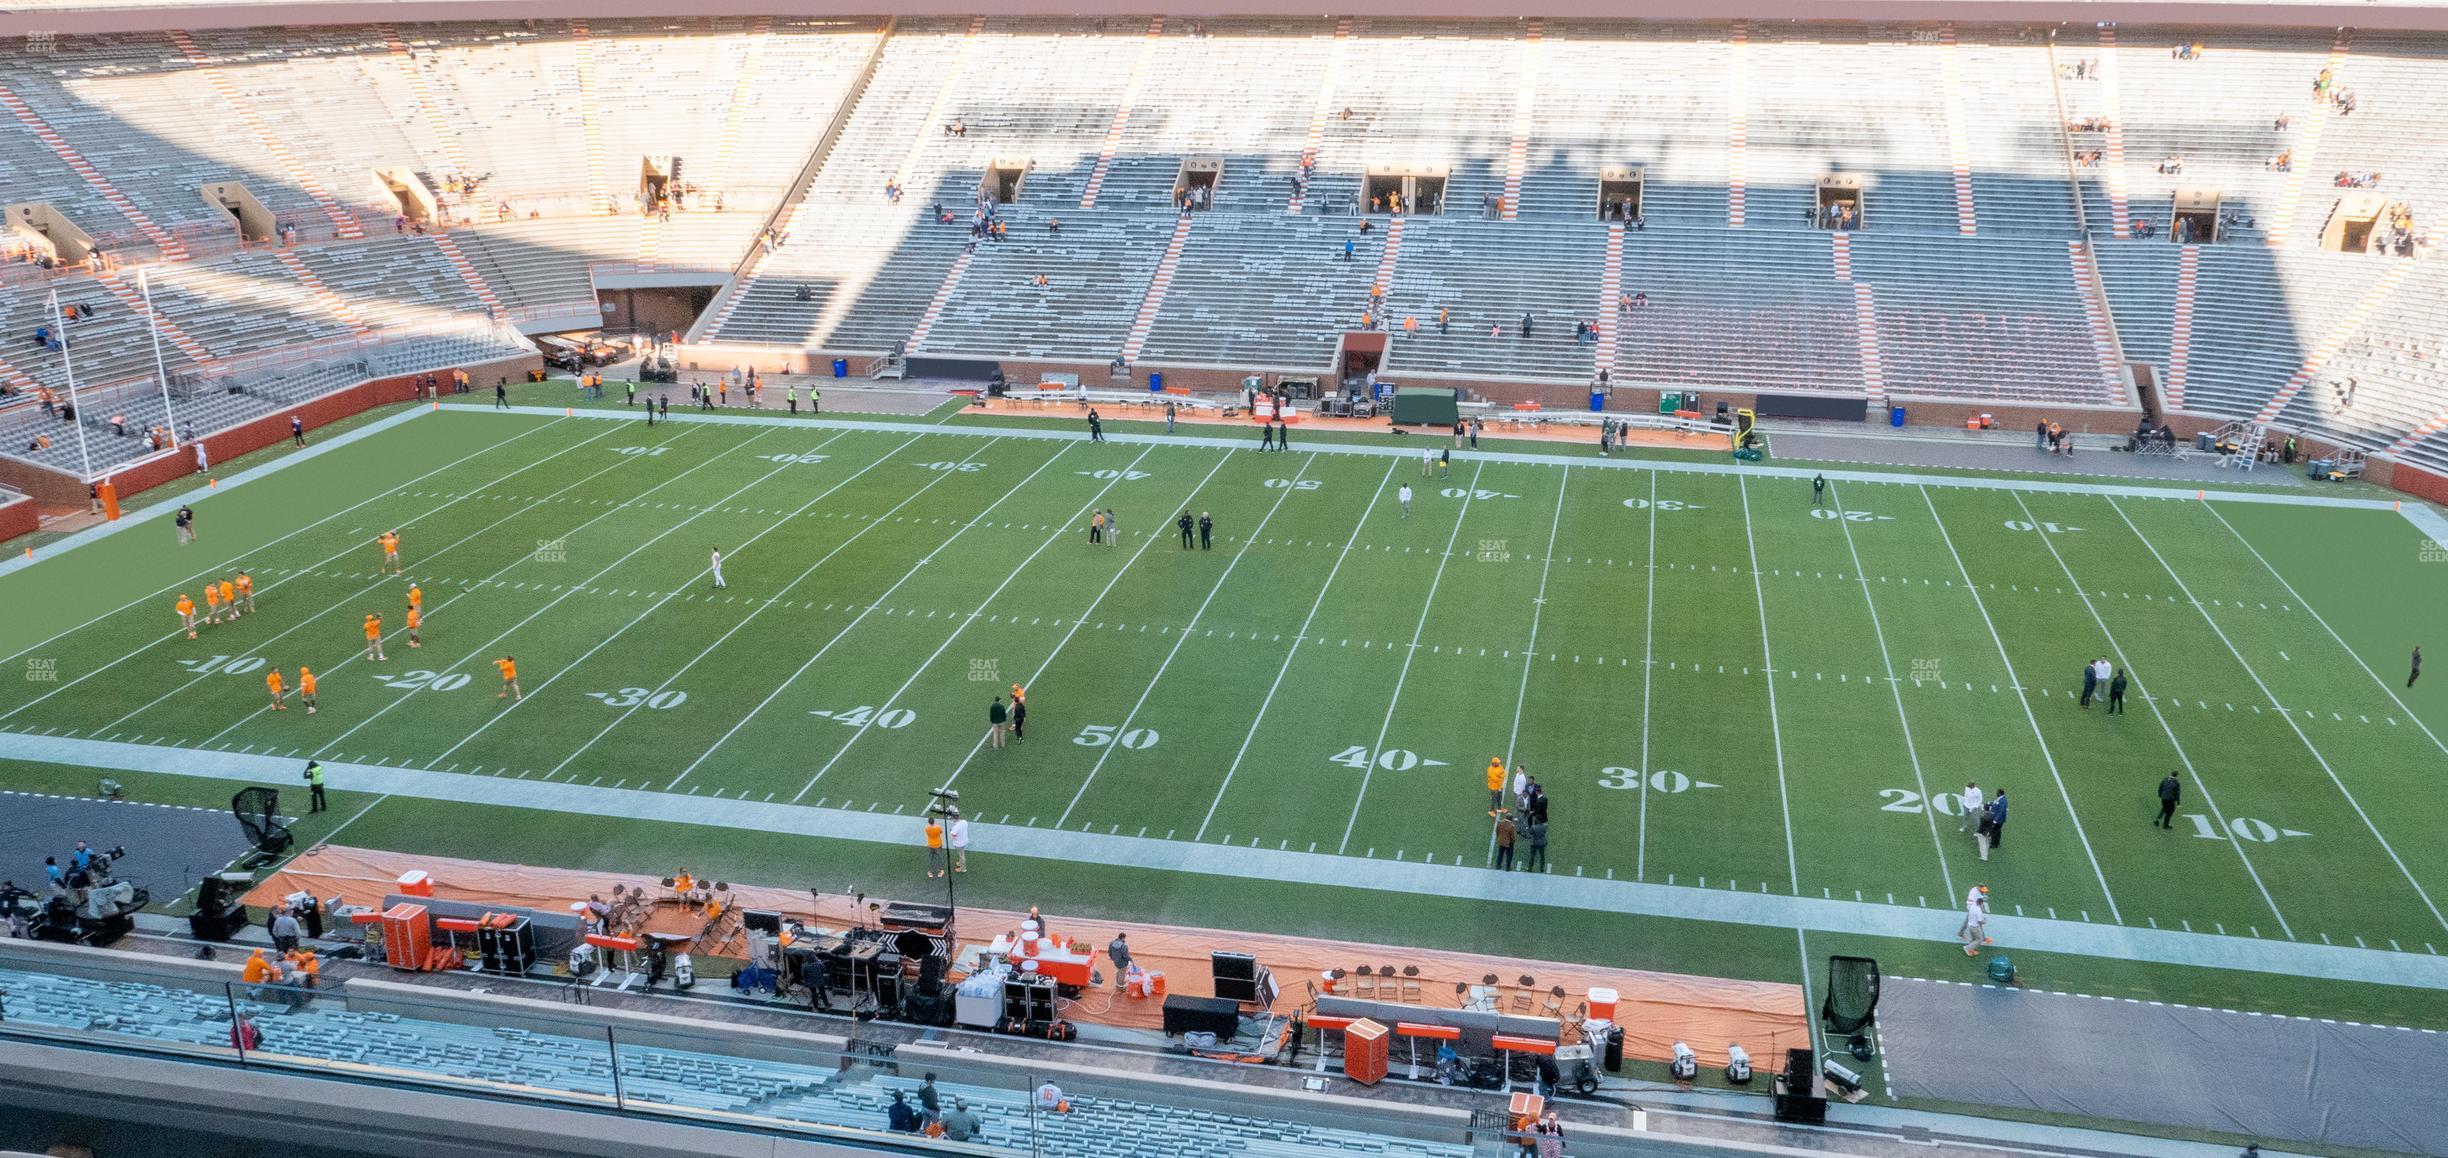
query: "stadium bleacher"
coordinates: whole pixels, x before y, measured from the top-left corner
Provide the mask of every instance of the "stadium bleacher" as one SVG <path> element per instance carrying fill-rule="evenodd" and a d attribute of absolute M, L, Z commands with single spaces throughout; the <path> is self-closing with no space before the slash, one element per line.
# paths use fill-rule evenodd
<path fill-rule="evenodd" d="M 2213 418 L 2268 416 L 2367 449 L 2436 455 L 2426 426 L 2448 408 L 2448 384 L 2424 355 L 2439 332 L 2428 276 L 2320 247 L 2345 172 L 2412 215 L 2419 235 L 2448 172 L 2439 141 L 2441 41 L 2418 33 L 2118 28 L 2059 35 L 2024 26 L 1558 20 L 915 18 L 893 22 L 679 17 L 60 36 L 45 52 L 0 53 L 0 156 L 26 199 L 59 207 L 130 263 L 177 245 L 156 280 L 176 364 L 486 313 L 566 322 L 590 315 L 599 272 L 714 284 L 745 263 L 693 332 L 695 342 L 875 356 L 909 344 L 928 354 L 1100 365 L 1129 350 L 1145 366 L 1324 372 L 1381 279 L 1393 338 L 1388 373 L 1530 387 L 1586 382 L 1603 366 L 1618 386 L 1827 393 L 2117 411 L 2139 402 L 2112 368 L 2116 353 L 2159 366 L 2169 405 Z M 1365 176 L 1392 167 L 1444 177 L 1443 213 L 1411 215 L 1393 261 L 1374 261 L 1392 220 L 1355 237 Z M 458 254 L 412 256 L 379 173 L 417 175 L 437 191 Z M 240 251 L 228 217 L 197 190 L 234 179 L 304 241 L 285 258 Z M 96 382 L 144 375 L 151 361 L 141 319 L 106 313 L 78 331 Z M 969 247 L 968 225 L 989 164 L 1025 167 L 1008 240 Z M 1188 158 L 1220 161 L 1221 181 L 1168 264 L 1176 174 Z M 2180 248 L 2166 238 L 2173 197 L 2206 189 L 2222 198 L 2223 242 Z M 1606 167 L 1640 171 L 1643 222 L 1624 226 L 1614 267 L 1596 179 Z M 1842 244 L 1808 220 L 1818 180 L 1860 177 L 1863 217 Z M 23 340 L 48 288 L 107 289 L 80 275 L 0 284 L 0 331 Z M 679 159 L 697 197 L 666 220 L 638 212 L 642 167 Z M 57 360 L 15 344 L 10 362 L 48 384 Z M 1649 294 L 1649 311 L 1619 316 L 1606 287 Z M 1014 88 L 1014 75 L 1062 74 L 1060 89 Z M 2324 68 L 2353 111 L 2311 92 Z M 1597 321 L 1606 340 L 1575 343 L 1578 320 Z M 803 189 L 792 185 L 819 143 L 827 148 Z M 1455 311 L 1450 334 L 1426 326 L 1440 307 Z"/>
<path fill-rule="evenodd" d="M 699 1111 L 838 1129 L 883 1133 L 892 1094 L 913 1095 L 918 1078 L 841 1064 L 806 1063 L 621 1042 L 615 1052 L 600 1035 L 583 1037 L 463 1020 L 421 1019 L 379 1009 L 351 1009 L 345 990 L 311 999 L 235 986 L 239 1008 L 259 1026 L 262 1057 L 414 1078 L 438 1077 L 511 1095 L 569 1096 L 683 1114 Z M 980 1118 L 988 1145 L 1098 1158 L 1323 1154 L 1369 1154 L 1464 1158 L 1470 1148 L 1257 1116 L 1122 1098 L 1072 1095 L 1070 1114 L 1035 1114 L 1026 1090 L 939 1082 L 944 1106 L 959 1098 Z M 11 1025 L 188 1047 L 229 1048 L 232 1000 L 217 987 L 190 988 L 136 980 L 99 980 L 18 969 L 0 969 Z M 710 1046 L 721 1042 L 719 1027 L 707 1027 Z"/>

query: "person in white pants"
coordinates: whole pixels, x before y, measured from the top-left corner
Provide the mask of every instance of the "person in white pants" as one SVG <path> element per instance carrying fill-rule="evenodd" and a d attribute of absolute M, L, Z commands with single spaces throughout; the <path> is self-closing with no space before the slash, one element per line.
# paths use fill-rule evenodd
<path fill-rule="evenodd" d="M 1985 884 L 1976 884 L 1966 895 L 1965 907 L 1966 915 L 1958 933 L 1966 956 L 1978 956 L 1979 946 L 1993 943 L 1986 934 L 1985 927 L 1990 915 L 1987 888 Z"/>
<path fill-rule="evenodd" d="M 713 579 L 713 587 L 717 589 L 723 589 L 727 587 L 722 571 L 722 564 L 723 556 L 719 549 L 714 549 L 711 553 L 711 571 Z"/>
<path fill-rule="evenodd" d="M 1976 783 L 1968 782 L 1960 796 L 1960 809 L 1959 834 L 1975 833 L 1985 811 L 1983 795 Z"/>

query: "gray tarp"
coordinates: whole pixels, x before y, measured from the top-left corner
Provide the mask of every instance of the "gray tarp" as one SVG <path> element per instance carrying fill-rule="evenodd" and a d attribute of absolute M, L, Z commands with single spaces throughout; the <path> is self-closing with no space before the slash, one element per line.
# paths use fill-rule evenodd
<path fill-rule="evenodd" d="M 2448 1097 L 2442 1097 L 2441 1073 L 2448 1072 L 2448 1034 L 1930 980 L 1890 978 L 1877 1014 L 1888 1077 L 1897 1095 L 2220 1131 L 2266 1141 L 2298 1141 L 2448 1156 Z"/>

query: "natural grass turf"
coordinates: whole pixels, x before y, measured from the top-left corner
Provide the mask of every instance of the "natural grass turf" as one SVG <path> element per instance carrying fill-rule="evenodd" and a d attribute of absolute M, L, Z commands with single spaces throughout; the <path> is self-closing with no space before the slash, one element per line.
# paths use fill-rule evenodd
<path fill-rule="evenodd" d="M 1477 865 L 1489 854 L 1481 764 L 1508 752 L 1549 786 L 1559 873 L 1927 907 L 1930 940 L 1877 945 L 1894 972 L 1953 977 L 1965 964 L 1944 939 L 1963 888 L 1989 883 L 2000 912 L 2275 938 L 2280 912 L 2297 939 L 2423 952 L 2448 941 L 2424 898 L 2448 893 L 2427 786 L 2443 754 L 2353 659 L 2401 682 L 2404 646 L 2443 625 L 2420 535 L 2391 513 L 1846 483 L 1816 512 L 1804 483 L 1620 469 L 1458 461 L 1451 479 L 1421 479 L 1415 460 L 945 435 L 543 419 L 446 411 L 198 505 L 205 541 L 182 550 L 143 527 L 0 580 L 0 598 L 47 612 L 0 625 L 10 653 L 100 616 L 28 658 L 57 660 L 57 683 L 10 683 L 0 726 L 693 792 L 907 815 L 951 778 L 981 821 Z M 736 878 L 796 884 L 830 863 L 866 881 L 876 846 L 706 836 L 644 821 L 581 837 L 574 822 L 466 821 L 478 811 L 392 800 L 349 829 L 347 840 L 513 860 L 660 871 L 738 845 Z M 1383 940 L 1534 953 L 1725 975 L 1794 977 L 1800 956 L 1790 932 L 1697 922 L 1537 913 L 1431 897 L 1385 918 Z M 1344 932 L 1387 899 L 1302 884 L 1038 864 L 995 903 L 1064 903 L 1126 918 Z M 2018 952 L 2048 987 L 2402 1022 L 2423 1019 L 2419 1002 L 2375 988 Z M 264 612 L 193 642 L 169 637 L 168 589 L 199 570 L 252 566 Z M 393 526 L 428 600 L 427 648 L 365 662 L 356 621 L 371 609 L 398 619 L 402 579 L 375 576 L 371 536 Z M 1971 777 L 2014 794 L 2010 841 L 1987 863 L 1924 802 Z M 265 715 L 260 670 L 195 672 L 214 655 L 317 667 L 324 713 Z M 2078 664 L 2107 651 L 2141 677 L 2122 720 L 2070 704 Z M 1031 687 L 1030 739 L 1002 752 L 976 752 L 986 696 L 1016 681 Z M 2147 828 L 2159 776 L 2187 766 L 2187 816 L 2172 833 Z M 1215 515 L 1217 549 L 1182 551 L 1168 523 L 1185 506 Z M 1123 547 L 1089 548 L 1082 525 L 1091 504 L 1122 512 Z M 505 710 L 488 663 L 516 654 L 528 700 Z M 724 593 L 701 575 L 712 547 L 729 555 Z M 2283 588 L 2313 599 L 2353 657 Z"/>

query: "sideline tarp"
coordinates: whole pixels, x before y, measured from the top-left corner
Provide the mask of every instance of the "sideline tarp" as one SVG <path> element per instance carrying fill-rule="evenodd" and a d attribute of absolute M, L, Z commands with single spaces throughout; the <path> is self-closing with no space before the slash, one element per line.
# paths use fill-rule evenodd
<path fill-rule="evenodd" d="M 1050 935 L 1083 942 L 1097 952 L 1109 986 L 1113 977 L 1102 951 L 1117 932 L 1127 933 L 1134 960 L 1144 968 L 1164 971 L 1169 991 L 1207 997 L 1214 992 L 1207 954 L 1218 949 L 1250 953 L 1272 971 L 1282 989 L 1277 1011 L 1287 1012 L 1308 1000 L 1303 982 L 1333 968 L 1418 965 L 1423 1006 L 1456 1008 L 1456 983 L 1476 984 L 1491 972 L 1509 986 L 1524 974 L 1535 977 L 1539 992 L 1564 986 L 1568 1015 L 1595 985 L 1618 991 L 1627 1056 L 1666 1062 L 1676 1041 L 1687 1041 L 1710 1064 L 1720 1064 L 1726 1043 L 1742 1043 L 1758 1056 L 1772 1043 L 1805 1041 L 1808 1030 L 1803 994 L 1797 985 L 1709 978 L 1297 937 L 1079 919 L 1044 913 Z M 615 883 L 664 894 L 659 878 L 522 866 L 322 845 L 294 859 L 247 895 L 247 904 L 265 906 L 299 890 L 356 904 L 380 906 L 402 873 L 413 869 L 431 873 L 437 896 L 484 905 L 567 911 L 568 905 L 599 893 L 609 898 Z M 776 911 L 834 929 L 853 924 L 853 901 L 842 894 L 812 898 L 808 891 L 735 885 L 732 894 L 743 908 Z M 1150 1030 L 1162 1027 L 1160 1002 L 1118 998 L 1109 990 L 1089 993 L 1063 1010 L 1064 1016 L 1087 1023 Z M 982 945 L 1001 932 L 1016 930 L 1023 914 L 963 906 L 957 928 L 963 945 Z M 671 906 L 659 906 L 649 930 L 693 935 L 704 922 Z M 870 898 L 929 903 L 938 893 L 932 882 L 915 882 L 897 894 L 873 893 Z"/>
<path fill-rule="evenodd" d="M 2448 1064 L 2448 1034 L 1971 984 L 1890 978 L 1878 1015 L 1886 1073 L 1899 1096 L 2219 1131 L 2267 1141 L 2283 1140 L 2448 1156 L 2448 1100 L 2440 1097 L 2438 1076 Z"/>

